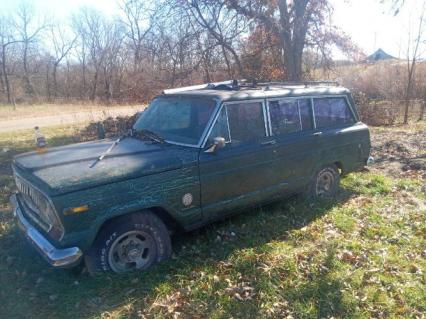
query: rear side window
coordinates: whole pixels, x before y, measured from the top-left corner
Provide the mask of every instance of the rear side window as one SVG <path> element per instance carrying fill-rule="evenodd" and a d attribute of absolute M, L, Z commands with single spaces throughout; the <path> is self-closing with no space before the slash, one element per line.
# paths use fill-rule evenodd
<path fill-rule="evenodd" d="M 271 123 L 272 135 L 281 135 L 312 129 L 311 113 L 310 106 L 310 99 L 293 99 L 291 100 L 281 100 L 269 102 L 269 111 Z"/>
<path fill-rule="evenodd" d="M 321 128 L 348 124 L 354 122 L 353 116 L 345 98 L 341 97 L 329 97 L 327 98 L 314 98 L 314 111 L 316 124 L 317 128 Z"/>
<path fill-rule="evenodd" d="M 258 102 L 243 102 L 239 103 L 226 105 L 228 115 L 229 127 L 232 142 L 249 142 L 266 136 L 266 134 L 262 103 Z"/>

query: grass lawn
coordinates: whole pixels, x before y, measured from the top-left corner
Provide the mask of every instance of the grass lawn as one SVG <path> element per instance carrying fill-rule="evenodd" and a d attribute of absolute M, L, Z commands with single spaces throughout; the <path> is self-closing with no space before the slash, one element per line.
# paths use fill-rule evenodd
<path fill-rule="evenodd" d="M 173 236 L 173 259 L 142 273 L 91 277 L 83 270 L 59 270 L 50 268 L 27 243 L 14 225 L 7 198 L 14 189 L 10 168 L 11 156 L 32 148 L 33 140 L 32 130 L 0 135 L 0 318 L 195 318 L 398 318 L 426 318 L 426 203 L 425 172 L 421 170 L 391 172 L 385 169 L 387 157 L 382 162 L 363 172 L 350 174 L 342 179 L 341 190 L 335 200 L 310 204 L 296 198 L 244 211 L 228 220 L 211 225 L 194 232 Z M 50 145 L 60 145 L 78 141 L 79 126 L 44 129 Z M 378 136 L 393 135 L 395 128 L 372 130 Z M 426 124 L 407 130 L 415 140 L 418 130 L 426 131 Z M 388 146 L 386 154 L 395 156 Z M 426 155 L 421 146 L 417 154 Z M 401 143 L 410 140 L 402 136 Z M 423 145 L 422 139 L 413 145 Z"/>

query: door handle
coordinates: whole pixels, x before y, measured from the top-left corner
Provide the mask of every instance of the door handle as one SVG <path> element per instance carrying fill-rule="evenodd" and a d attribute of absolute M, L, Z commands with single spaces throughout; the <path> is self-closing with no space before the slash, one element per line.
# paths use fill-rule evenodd
<path fill-rule="evenodd" d="M 271 140 L 263 142 L 260 144 L 264 146 L 270 145 L 272 145 L 276 144 L 276 140 Z"/>
<path fill-rule="evenodd" d="M 315 132 L 314 134 L 313 132 L 313 136 L 318 136 L 318 137 L 322 135 L 322 132 Z"/>

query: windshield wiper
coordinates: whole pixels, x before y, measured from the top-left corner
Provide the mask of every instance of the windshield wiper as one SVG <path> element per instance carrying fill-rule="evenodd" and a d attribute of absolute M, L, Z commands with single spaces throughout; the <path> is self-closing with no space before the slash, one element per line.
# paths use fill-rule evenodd
<path fill-rule="evenodd" d="M 158 143 L 162 144 L 166 143 L 165 139 L 156 133 L 152 131 L 145 129 L 140 129 L 142 130 L 134 131 L 132 132 L 137 135 L 141 135 L 146 137 Z"/>
<path fill-rule="evenodd" d="M 145 136 L 150 139 L 158 143 L 163 144 L 167 142 L 161 136 L 156 133 L 149 130 L 144 129 L 137 131 L 132 128 L 127 132 L 115 140 L 108 149 L 97 158 L 90 166 L 90 168 L 93 168 L 97 163 L 101 161 L 123 140 L 128 137 L 131 137 L 139 135 Z"/>
<path fill-rule="evenodd" d="M 95 160 L 90 166 L 90 168 L 93 168 L 96 164 L 104 159 L 106 155 L 107 155 L 124 139 L 128 137 L 133 135 L 134 131 L 131 128 L 128 132 L 122 135 L 113 142 L 110 147 Z"/>

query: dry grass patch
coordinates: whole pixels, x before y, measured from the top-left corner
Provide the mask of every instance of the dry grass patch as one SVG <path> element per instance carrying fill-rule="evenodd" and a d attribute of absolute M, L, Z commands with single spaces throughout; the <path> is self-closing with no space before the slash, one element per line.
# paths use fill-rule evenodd
<path fill-rule="evenodd" d="M 89 113 L 98 114 L 104 112 L 107 114 L 112 112 L 116 112 L 126 110 L 133 110 L 136 112 L 143 107 L 140 105 L 109 105 L 83 104 L 35 104 L 33 105 L 18 105 L 15 107 L 11 105 L 0 105 L 0 121 L 5 120 L 10 120 L 26 118 L 50 116 L 61 114 L 70 114 Z"/>

